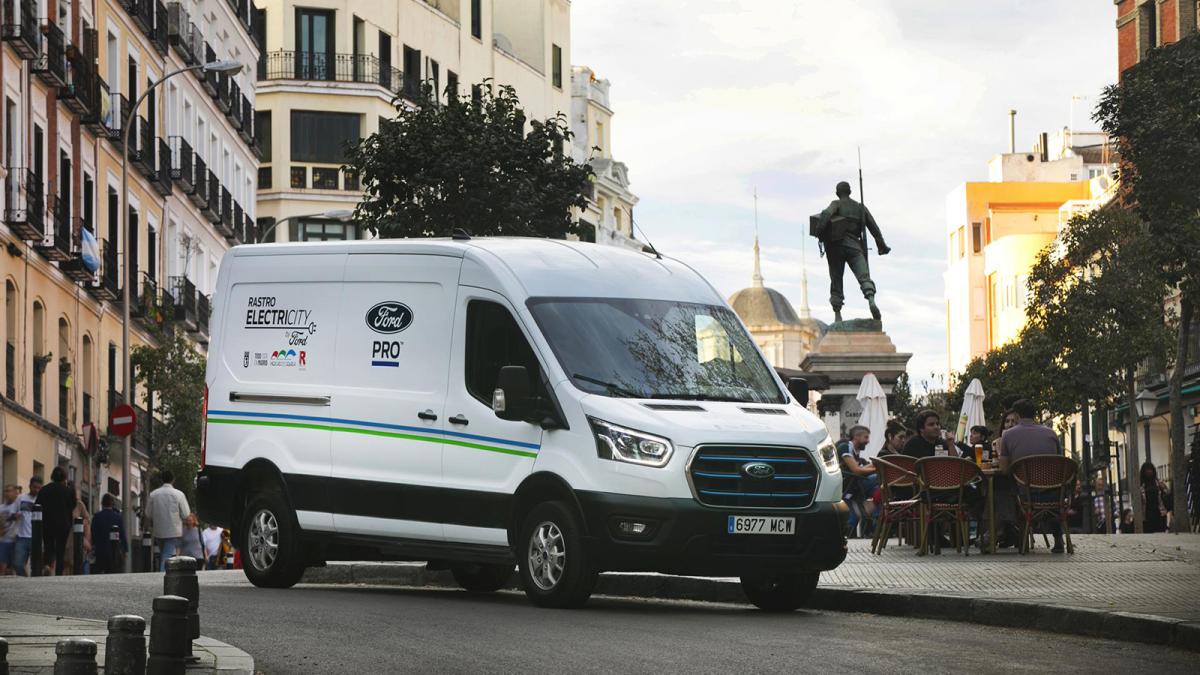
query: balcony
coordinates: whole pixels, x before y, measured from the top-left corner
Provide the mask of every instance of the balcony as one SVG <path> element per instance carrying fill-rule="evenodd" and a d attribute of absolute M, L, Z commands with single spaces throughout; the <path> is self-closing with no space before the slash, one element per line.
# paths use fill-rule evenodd
<path fill-rule="evenodd" d="M 178 276 L 168 279 L 173 292 L 175 312 L 174 319 L 183 323 L 189 331 L 197 330 L 197 292 L 194 283 L 184 276 Z"/>
<path fill-rule="evenodd" d="M 241 204 L 234 201 L 232 216 L 230 220 L 231 224 L 231 234 L 227 239 L 234 244 L 246 242 L 242 239 L 243 233 L 244 214 Z"/>
<path fill-rule="evenodd" d="M 249 145 L 253 145 L 254 139 L 254 125 L 255 111 L 253 106 L 247 97 L 243 96 L 241 102 L 241 117 L 242 123 L 238 128 L 239 134 L 243 141 Z"/>
<path fill-rule="evenodd" d="M 99 106 L 99 93 L 93 64 L 87 62 L 82 59 L 68 60 L 67 81 L 66 86 L 59 89 L 58 98 L 69 110 L 81 116 L 81 122 L 90 115 L 98 120 Z"/>
<path fill-rule="evenodd" d="M 266 80 L 291 80 L 345 82 L 378 85 L 393 94 L 400 93 L 403 87 L 404 79 L 402 71 L 381 62 L 376 56 L 365 54 L 332 54 L 285 50 L 266 53 L 261 61 L 259 79 Z"/>
<path fill-rule="evenodd" d="M 102 265 L 99 285 L 94 285 L 91 291 L 100 298 L 111 301 L 116 301 L 121 297 L 120 276 L 120 267 L 116 244 L 105 240 L 102 244 Z"/>
<path fill-rule="evenodd" d="M 179 136 L 172 136 L 169 140 L 169 155 L 171 159 L 170 176 L 179 186 L 185 194 L 191 195 L 195 190 L 195 183 L 193 175 L 193 151 L 187 140 Z"/>
<path fill-rule="evenodd" d="M 34 245 L 39 254 L 51 261 L 63 262 L 69 259 L 71 255 L 71 240 L 70 203 L 59 195 L 52 195 L 48 201 L 48 215 L 53 227 L 52 232 L 47 232 L 43 238 Z"/>
<path fill-rule="evenodd" d="M 130 139 L 129 158 L 133 165 L 139 169 L 145 177 L 152 179 L 156 178 L 157 168 L 155 161 L 155 139 L 149 122 L 143 116 L 138 116 L 134 121 L 133 137 Z"/>
<path fill-rule="evenodd" d="M 232 127 L 236 130 L 241 130 L 243 126 L 243 108 L 242 103 L 243 97 L 240 88 L 237 83 L 231 80 L 229 97 L 230 101 L 228 116 Z"/>
<path fill-rule="evenodd" d="M 139 29 L 149 38 L 153 38 L 154 26 L 154 5 L 152 0 L 121 0 L 121 4 Z"/>
<path fill-rule="evenodd" d="M 136 319 L 142 320 L 145 325 L 152 326 L 156 323 L 155 319 L 158 309 L 159 293 L 154 279 L 145 275 L 140 284 L 136 287 L 131 289 L 131 297 L 130 316 Z"/>
<path fill-rule="evenodd" d="M 157 0 L 154 4 L 155 29 L 150 37 L 153 45 L 160 55 L 166 55 L 169 47 L 168 32 L 168 13 L 166 7 L 162 4 L 161 0 Z"/>
<path fill-rule="evenodd" d="M 206 202 L 202 209 L 202 213 L 208 218 L 210 222 L 215 224 L 219 222 L 221 218 L 220 204 L 221 186 L 219 180 L 210 168 L 207 172 L 206 186 Z"/>
<path fill-rule="evenodd" d="M 101 124 L 105 130 L 109 139 L 119 146 L 122 139 L 122 125 L 129 115 L 131 107 L 129 100 L 122 94 L 108 91 L 105 98 L 101 99 L 102 108 L 101 115 Z"/>
<path fill-rule="evenodd" d="M 193 33 L 196 27 L 190 21 L 190 17 L 186 8 L 182 2 L 171 2 L 166 5 L 167 15 L 167 21 L 166 28 L 168 41 L 176 53 L 185 64 L 190 65 L 195 64 L 195 55 L 192 48 L 193 42 Z"/>
<path fill-rule="evenodd" d="M 194 184 L 191 191 L 184 190 L 192 203 L 199 208 L 204 209 L 208 206 L 208 189 L 207 176 L 208 170 L 205 162 L 198 154 L 194 154 L 194 165 L 191 172 L 192 180 Z"/>
<path fill-rule="evenodd" d="M 227 72 L 217 72 L 217 93 L 215 99 L 217 106 L 224 114 L 229 114 L 231 106 L 231 87 L 234 83 Z"/>
<path fill-rule="evenodd" d="M 193 71 L 200 80 L 204 88 L 210 96 L 216 97 L 218 93 L 218 75 L 216 71 L 198 69 Z M 210 63 L 217 60 L 216 55 L 210 44 L 206 42 L 204 44 L 204 58 L 203 63 Z"/>
<path fill-rule="evenodd" d="M 243 243 L 257 243 L 258 239 L 258 232 L 256 222 L 247 214 L 243 214 L 243 221 L 241 227 L 241 236 L 240 238 Z"/>
<path fill-rule="evenodd" d="M 38 5 L 30 0 L 3 0 L 2 18 L 0 18 L 0 40 L 10 45 L 21 59 L 34 60 L 40 55 L 42 40 L 38 27 Z"/>
<path fill-rule="evenodd" d="M 166 139 L 159 137 L 157 140 L 157 155 L 158 171 L 152 182 L 154 189 L 162 196 L 170 195 L 172 191 L 172 163 L 173 159 L 170 147 Z"/>
<path fill-rule="evenodd" d="M 41 177 L 27 169 L 10 167 L 5 182 L 5 200 L 4 221 L 21 239 L 39 241 L 44 238 L 45 224 L 44 199 Z"/>
<path fill-rule="evenodd" d="M 81 248 L 82 238 L 82 233 L 84 229 L 92 230 L 92 226 L 81 217 L 75 217 L 71 229 L 70 255 L 69 259 L 59 264 L 59 268 L 66 276 L 74 281 L 86 284 L 94 280 L 95 276 L 94 272 L 88 270 L 83 261 Z"/>
<path fill-rule="evenodd" d="M 220 191 L 220 217 L 217 228 L 220 233 L 227 238 L 233 237 L 233 224 L 232 197 L 227 188 L 222 187 Z"/>
<path fill-rule="evenodd" d="M 46 21 L 41 24 L 44 50 L 31 64 L 31 71 L 48 86 L 65 86 L 67 82 L 67 65 L 64 36 L 62 31 L 55 22 Z"/>
<path fill-rule="evenodd" d="M 209 335 L 209 320 L 211 312 L 211 307 L 209 297 L 203 294 L 198 294 L 197 299 L 197 313 L 196 322 L 198 335 L 203 336 L 201 341 L 207 343 L 206 337 Z"/>

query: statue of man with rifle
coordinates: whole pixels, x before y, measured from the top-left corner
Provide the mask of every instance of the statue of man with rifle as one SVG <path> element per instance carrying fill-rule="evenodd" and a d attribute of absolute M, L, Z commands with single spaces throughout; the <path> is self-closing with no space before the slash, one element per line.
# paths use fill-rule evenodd
<path fill-rule="evenodd" d="M 818 215 L 810 218 L 810 234 L 818 238 L 828 261 L 830 276 L 830 299 L 835 315 L 835 321 L 842 321 L 841 310 L 844 303 L 843 278 L 845 265 L 849 265 L 869 305 L 872 317 L 878 321 L 881 317 L 881 313 L 875 302 L 876 287 L 870 276 L 867 255 L 866 235 L 868 230 L 875 241 L 880 255 L 885 255 L 891 250 L 884 241 L 877 225 L 868 209 L 861 203 L 850 198 L 851 190 L 849 183 L 842 181 L 836 185 L 837 199 Z"/>

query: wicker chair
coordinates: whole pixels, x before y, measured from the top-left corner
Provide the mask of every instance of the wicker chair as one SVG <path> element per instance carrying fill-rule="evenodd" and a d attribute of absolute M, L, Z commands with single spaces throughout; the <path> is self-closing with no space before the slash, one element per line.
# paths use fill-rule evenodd
<path fill-rule="evenodd" d="M 1039 521 L 1056 520 L 1061 524 L 1067 552 L 1073 555 L 1074 549 L 1070 536 L 1068 520 L 1070 506 L 1079 472 L 1078 465 L 1073 459 L 1058 455 L 1033 455 L 1019 459 L 1011 465 L 1011 474 L 1017 487 L 1017 503 L 1022 523 L 1021 553 L 1028 553 L 1031 548 L 1034 527 Z"/>
<path fill-rule="evenodd" d="M 954 524 L 956 535 L 956 550 L 968 556 L 969 516 L 966 500 L 966 492 L 969 485 L 980 477 L 980 469 L 975 463 L 958 457 L 948 456 L 935 456 L 918 459 L 915 464 L 916 473 L 923 488 L 922 503 L 924 514 L 921 548 L 922 553 L 927 551 L 940 553 L 940 537 L 935 536 L 932 544 L 928 541 L 930 532 L 938 521 L 947 521 Z"/>
<path fill-rule="evenodd" d="M 920 497 L 920 482 L 914 470 L 916 459 L 905 455 L 890 455 L 885 458 L 878 457 L 871 459 L 880 478 L 881 500 L 881 508 L 872 545 L 872 552 L 879 555 L 886 546 L 893 524 L 899 525 L 898 537 L 902 537 L 903 529 L 907 523 L 919 528 L 923 521 Z M 916 536 L 915 540 L 919 541 L 921 536 Z"/>

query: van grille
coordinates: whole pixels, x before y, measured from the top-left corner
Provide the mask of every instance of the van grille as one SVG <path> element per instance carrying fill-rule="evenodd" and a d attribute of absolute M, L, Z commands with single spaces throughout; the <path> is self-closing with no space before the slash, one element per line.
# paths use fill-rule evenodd
<path fill-rule="evenodd" d="M 817 467 L 811 454 L 803 448 L 767 446 L 698 446 L 690 468 L 690 476 L 696 499 L 704 505 L 722 507 L 778 508 L 805 508 L 813 502 L 818 476 Z M 770 465 L 774 472 L 770 478 L 750 478 L 741 469 L 748 463 L 764 463 Z"/>

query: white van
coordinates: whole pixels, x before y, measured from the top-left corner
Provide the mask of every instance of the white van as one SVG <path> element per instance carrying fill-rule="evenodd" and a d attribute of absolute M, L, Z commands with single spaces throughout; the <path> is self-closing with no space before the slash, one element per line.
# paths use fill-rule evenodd
<path fill-rule="evenodd" d="M 821 572 L 838 566 L 846 556 L 840 468 L 825 426 L 803 407 L 809 393 L 802 380 L 784 386 L 721 296 L 698 273 L 678 261 L 599 245 L 539 239 L 464 239 L 238 246 L 223 257 L 216 289 L 206 381 L 206 439 L 197 489 L 200 517 L 232 529 L 248 578 L 258 586 L 287 587 L 297 583 L 305 568 L 334 560 L 410 560 L 447 570 L 468 591 L 494 591 L 510 580 L 515 563 L 528 598 L 542 607 L 579 606 L 589 597 L 600 571 L 645 571 L 704 576 L 739 576 L 750 600 L 763 609 L 793 609 L 805 603 Z"/>

